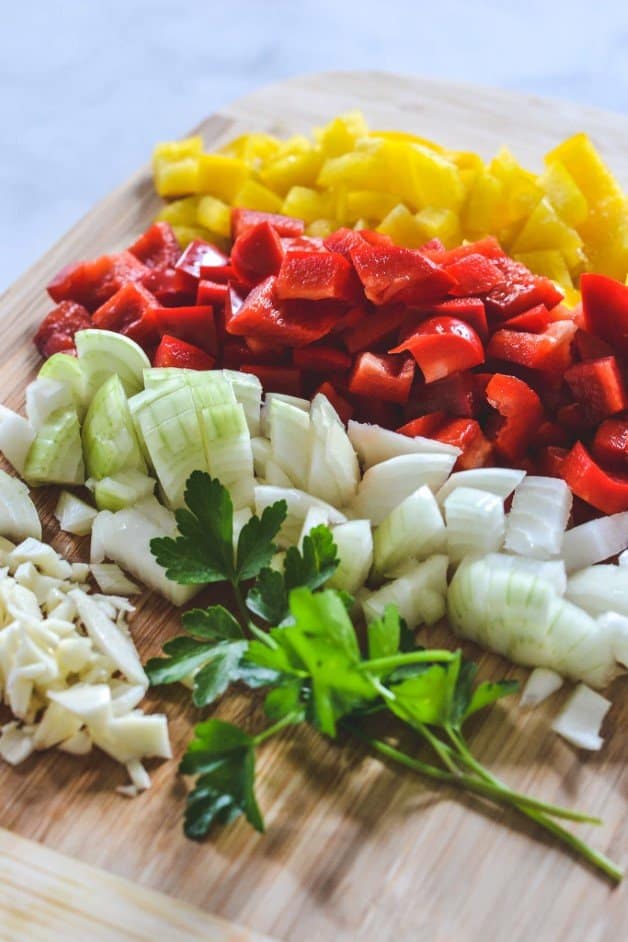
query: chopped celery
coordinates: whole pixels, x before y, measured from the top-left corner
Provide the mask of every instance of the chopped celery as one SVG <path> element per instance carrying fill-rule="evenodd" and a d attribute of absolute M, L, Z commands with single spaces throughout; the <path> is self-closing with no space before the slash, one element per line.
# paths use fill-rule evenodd
<path fill-rule="evenodd" d="M 82 484 L 84 480 L 84 469 L 79 420 L 75 408 L 65 408 L 53 412 L 45 421 L 28 451 L 24 467 L 24 477 L 30 484 Z"/>
<path fill-rule="evenodd" d="M 83 427 L 83 444 L 88 474 L 98 479 L 113 475 L 122 470 L 131 468 L 140 471 L 146 471 L 145 464 L 136 435 L 127 400 L 121 380 L 118 376 L 114 375 L 109 377 L 95 394 L 88 410 Z"/>
<path fill-rule="evenodd" d="M 85 373 L 89 390 L 93 395 L 111 375 L 118 375 L 127 396 L 132 396 L 143 388 L 143 377 L 144 369 L 150 367 L 150 361 L 141 347 L 128 337 L 110 331 L 91 328 L 77 332 L 75 339 L 79 362 Z"/>
<path fill-rule="evenodd" d="M 119 472 L 115 475 L 106 477 L 94 483 L 94 498 L 99 510 L 108 510 L 115 511 L 128 507 L 134 506 L 140 501 L 154 493 L 155 483 L 154 479 L 135 469 L 127 469 Z"/>

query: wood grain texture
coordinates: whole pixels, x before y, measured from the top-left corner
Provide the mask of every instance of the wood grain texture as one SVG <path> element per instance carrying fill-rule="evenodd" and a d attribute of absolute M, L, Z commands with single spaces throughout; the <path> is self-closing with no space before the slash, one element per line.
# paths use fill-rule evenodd
<path fill-rule="evenodd" d="M 331 745 L 310 731 L 297 739 L 289 734 L 263 748 L 260 758 L 259 799 L 266 816 L 267 835 L 257 835 L 240 821 L 199 846 L 183 839 L 180 818 L 185 788 L 172 761 L 153 767 L 154 789 L 131 802 L 112 792 L 124 774 L 104 756 L 81 759 L 53 753 L 33 758 L 18 769 L 0 767 L 0 804 L 3 826 L 58 850 L 288 942 L 372 942 L 565 939 L 604 942 L 622 937 L 628 914 L 628 889 L 614 890 L 573 857 L 507 812 L 490 814 L 478 803 L 446 789 L 434 790 L 417 777 L 389 769 L 354 745 Z M 374 73 L 337 73 L 294 79 L 252 94 L 200 125 L 207 145 L 212 147 L 253 128 L 283 134 L 305 131 L 341 110 L 362 107 L 371 126 L 404 128 L 461 149 L 477 149 L 487 157 L 505 142 L 526 165 L 540 167 L 542 154 L 568 133 L 587 129 L 624 184 L 628 186 L 628 119 L 589 109 L 485 89 Z M 627 864 L 626 774 L 628 702 L 621 679 L 608 691 L 614 705 L 603 728 L 607 741 L 600 754 L 578 753 L 549 731 L 549 720 L 560 704 L 560 695 L 531 713 L 521 713 L 515 703 L 497 707 L 472 726 L 472 743 L 480 758 L 519 790 L 532 791 L 547 800 L 580 807 L 605 818 L 602 828 L 582 827 L 578 833 L 619 861 Z M 33 328 L 49 306 L 42 287 L 62 264 L 125 244 L 148 222 L 158 205 L 145 169 L 101 203 L 1 298 L 3 400 L 17 407 L 38 360 L 30 342 Z M 177 618 L 162 600 L 144 598 L 132 625 L 142 656 L 152 655 L 177 628 Z M 178 692 L 166 689 L 149 695 L 150 707 L 167 709 L 177 758 L 198 715 Z M 216 711 L 221 717 L 253 726 L 261 720 L 249 697 L 229 696 Z M 495 657 L 482 657 L 482 676 L 523 675 Z M 57 535 L 55 545 L 84 553 L 86 548 Z M 53 503 L 51 495 L 41 499 L 47 511 Z M 47 519 L 46 536 L 55 533 Z"/>

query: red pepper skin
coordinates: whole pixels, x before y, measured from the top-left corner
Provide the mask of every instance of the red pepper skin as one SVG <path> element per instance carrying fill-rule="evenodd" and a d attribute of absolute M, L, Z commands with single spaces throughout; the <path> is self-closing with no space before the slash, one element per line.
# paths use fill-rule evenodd
<path fill-rule="evenodd" d="M 172 336 L 164 335 L 155 354 L 153 361 L 153 367 L 172 367 L 196 370 L 210 370 L 214 367 L 215 359 L 199 348 L 180 339 Z"/>
<path fill-rule="evenodd" d="M 265 392 L 276 392 L 296 396 L 302 396 L 302 384 L 300 371 L 290 367 L 280 367 L 249 363 L 242 363 L 240 367 L 241 372 L 257 375 Z"/>
<path fill-rule="evenodd" d="M 556 306 L 551 312 L 546 308 L 544 304 L 540 304 L 510 319 L 503 324 L 504 329 L 535 333 L 543 333 L 552 323 L 565 320 L 572 320 L 567 309 L 560 305 Z"/>
<path fill-rule="evenodd" d="M 171 227 L 166 221 L 159 221 L 150 226 L 127 250 L 150 269 L 164 269 L 175 265 L 181 254 L 181 248 Z"/>
<path fill-rule="evenodd" d="M 444 412 L 440 411 L 435 411 L 418 417 L 399 427 L 396 431 L 409 437 L 434 437 L 434 433 L 448 422 L 448 418 Z"/>
<path fill-rule="evenodd" d="M 549 279 L 533 275 L 524 265 L 508 257 L 504 256 L 494 259 L 494 263 L 501 271 L 504 277 L 503 285 L 491 289 L 485 299 L 488 320 L 501 321 L 509 319 L 541 303 L 549 309 L 553 308 L 563 300 L 563 294 Z"/>
<path fill-rule="evenodd" d="M 343 423 L 347 424 L 352 417 L 354 412 L 354 408 L 338 391 L 330 382 L 325 381 L 316 389 L 313 395 L 321 394 L 325 395 L 338 414 Z"/>
<path fill-rule="evenodd" d="M 351 249 L 350 256 L 367 298 L 378 306 L 396 301 L 402 301 L 408 304 L 417 304 L 441 300 L 454 283 L 454 279 L 426 256 L 415 250 L 400 248 L 394 245 L 374 245 L 364 242 L 364 231 L 362 243 Z"/>
<path fill-rule="evenodd" d="M 455 297 L 482 296 L 504 283 L 504 274 L 491 260 L 480 254 L 472 253 L 444 267 L 447 273 L 455 279 L 455 283 L 448 292 Z"/>
<path fill-rule="evenodd" d="M 472 374 L 468 372 L 457 372 L 443 379 L 430 384 L 416 385 L 407 409 L 407 417 L 411 418 L 431 412 L 443 412 L 453 417 L 478 417 L 484 403 L 484 392 L 485 382 L 478 386 L 476 374 Z"/>
<path fill-rule="evenodd" d="M 338 307 L 332 302 L 280 302 L 276 295 L 276 278 L 271 276 L 251 291 L 237 311 L 233 312 L 226 322 L 226 331 L 232 335 L 252 337 L 282 346 L 299 347 L 319 340 L 331 331 L 338 317 Z"/>
<path fill-rule="evenodd" d="M 613 279 L 604 275 L 585 272 L 581 277 L 580 284 L 582 295 L 584 326 L 588 331 L 610 344 L 615 354 L 628 358 L 628 287 Z"/>
<path fill-rule="evenodd" d="M 429 315 L 447 315 L 463 321 L 470 325 L 484 342 L 488 337 L 488 327 L 484 303 L 481 299 L 472 297 L 461 297 L 447 300 L 430 306 Z"/>
<path fill-rule="evenodd" d="M 305 372 L 317 372 L 323 374 L 347 372 L 352 366 L 352 358 L 346 353 L 334 347 L 312 345 L 295 349 L 292 354 L 292 359 L 295 366 Z"/>
<path fill-rule="evenodd" d="M 611 514 L 628 511 L 628 474 L 614 474 L 604 471 L 593 459 L 581 442 L 577 442 L 565 458 L 560 469 L 561 476 L 576 495 L 603 513 Z"/>
<path fill-rule="evenodd" d="M 148 268 L 127 250 L 113 255 L 102 256 L 92 261 L 81 262 L 66 267 L 59 272 L 47 287 L 48 292 L 55 302 L 59 303 L 64 300 L 71 300 L 83 305 L 88 311 L 93 312 L 125 285 L 131 282 L 141 281 L 148 273 Z"/>
<path fill-rule="evenodd" d="M 565 372 L 564 377 L 569 386 L 576 401 L 581 404 L 585 417 L 593 424 L 597 424 L 604 419 L 628 408 L 628 393 L 617 360 L 613 355 L 602 359 L 576 364 Z"/>
<path fill-rule="evenodd" d="M 248 228 L 236 240 L 232 247 L 231 262 L 236 278 L 245 284 L 255 285 L 271 275 L 276 275 L 280 270 L 284 254 L 284 250 L 279 236 L 275 228 L 268 222 L 260 222 L 255 226 Z"/>
<path fill-rule="evenodd" d="M 410 352 L 420 367 L 427 384 L 443 378 L 455 372 L 476 366 L 484 362 L 484 349 L 478 334 L 465 322 L 453 317 L 442 316 L 429 318 L 416 327 L 413 334 L 388 353 Z"/>
<path fill-rule="evenodd" d="M 279 236 L 286 237 L 298 237 L 304 234 L 305 225 L 303 220 L 266 212 L 234 207 L 231 211 L 231 219 L 232 239 L 235 240 L 245 232 L 260 223 L 267 223 L 273 226 Z"/>
<path fill-rule="evenodd" d="M 229 292 L 229 288 L 227 284 L 223 284 L 207 280 L 199 280 L 196 298 L 196 304 L 201 305 L 224 306 Z"/>
<path fill-rule="evenodd" d="M 196 284 L 201 277 L 201 269 L 205 269 L 219 267 L 227 265 L 229 261 L 228 257 L 219 249 L 215 246 L 202 240 L 193 240 L 186 248 L 180 256 L 175 266 L 176 270 L 185 274 Z"/>
<path fill-rule="evenodd" d="M 537 456 L 537 473 L 539 474 L 557 478 L 562 477 L 562 467 L 569 452 L 567 448 L 551 445 L 541 449 Z"/>
<path fill-rule="evenodd" d="M 459 246 L 446 252 L 438 259 L 439 263 L 445 266 L 456 263 L 470 255 L 480 255 L 488 259 L 493 260 L 507 258 L 506 254 L 497 241 L 493 236 L 488 236 L 475 242 Z"/>
<path fill-rule="evenodd" d="M 327 252 L 321 253 L 291 251 L 287 253 L 282 262 L 277 279 L 277 296 L 282 299 L 290 299 L 355 301 L 359 298 L 360 286 L 351 264 L 338 253 Z"/>
<path fill-rule="evenodd" d="M 592 445 L 593 457 L 607 469 L 628 472 L 628 417 L 622 418 L 610 418 L 601 423 L 595 434 Z"/>
<path fill-rule="evenodd" d="M 351 251 L 365 244 L 360 232 L 346 228 L 340 228 L 331 234 L 323 240 L 323 245 L 326 250 L 342 255 L 347 261 L 351 261 Z"/>
<path fill-rule="evenodd" d="M 595 423 L 593 423 L 580 402 L 572 402 L 559 408 L 556 413 L 556 421 L 575 439 L 581 436 L 583 432 L 591 429 Z"/>
<path fill-rule="evenodd" d="M 224 368 L 238 370 L 242 364 L 257 364 L 267 366 L 290 366 L 290 348 L 281 348 L 271 347 L 270 354 L 267 347 L 260 353 L 261 347 L 255 353 L 243 339 L 226 335 L 221 342 L 222 355 L 221 364 Z"/>
<path fill-rule="evenodd" d="M 213 309 L 211 306 L 189 306 L 191 307 L 168 308 L 164 307 L 155 309 L 153 313 L 160 335 L 167 335 L 182 340 L 199 348 L 215 357 L 218 349 L 216 328 Z"/>
<path fill-rule="evenodd" d="M 574 343 L 574 348 L 577 358 L 582 361 L 586 361 L 599 359 L 613 355 L 613 350 L 612 346 L 600 338 L 579 327 L 575 334 Z"/>
<path fill-rule="evenodd" d="M 423 254 L 427 254 L 434 259 L 433 260 L 438 261 L 447 254 L 446 246 L 444 244 L 440 239 L 435 237 L 431 239 L 419 247 L 419 251 Z"/>
<path fill-rule="evenodd" d="M 562 373 L 571 363 L 571 344 L 577 328 L 573 321 L 560 321 L 549 325 L 541 334 L 503 328 L 495 331 L 491 337 L 487 346 L 487 356 L 510 363 L 516 363 L 529 369 L 547 372 Z"/>
<path fill-rule="evenodd" d="M 348 332 L 362 322 L 368 317 L 370 313 L 367 308 L 361 305 L 357 305 L 348 310 L 338 318 L 332 332 L 335 334 L 341 334 L 346 331 Z"/>
<path fill-rule="evenodd" d="M 569 429 L 559 422 L 547 420 L 540 425 L 532 443 L 535 448 L 544 448 L 549 446 L 562 447 L 569 447 L 573 442 L 574 436 L 570 433 Z"/>
<path fill-rule="evenodd" d="M 348 387 L 350 392 L 357 395 L 379 399 L 385 402 L 404 404 L 408 401 L 413 380 L 415 368 L 411 358 L 403 358 L 381 355 L 366 352 L 359 355 L 354 365 L 349 381 Z"/>
<path fill-rule="evenodd" d="M 350 399 L 355 409 L 354 418 L 359 421 L 378 425 L 385 428 L 392 429 L 396 428 L 402 421 L 402 405 L 369 396 L 360 396 L 353 394 Z"/>
<path fill-rule="evenodd" d="M 285 253 L 292 252 L 304 252 L 318 254 L 327 252 L 322 238 L 318 237 L 303 236 L 296 237 L 282 237 L 281 242 Z"/>
<path fill-rule="evenodd" d="M 441 442 L 453 445 L 461 449 L 461 453 L 456 462 L 454 470 L 467 470 L 484 466 L 489 463 L 492 456 L 493 450 L 491 443 L 486 439 L 478 422 L 473 419 L 454 419 L 435 431 L 431 437 Z"/>
<path fill-rule="evenodd" d="M 200 271 L 200 279 L 216 282 L 222 284 L 234 283 L 237 279 L 232 264 L 202 264 Z M 245 291 L 248 291 L 248 286 L 243 286 Z"/>
<path fill-rule="evenodd" d="M 488 403 L 498 412 L 502 419 L 496 430 L 493 440 L 493 445 L 497 453 L 509 462 L 518 462 L 524 457 L 529 446 L 544 419 L 544 410 L 538 395 L 523 381 L 513 376 L 495 373 L 487 384 L 485 393 Z"/>
<path fill-rule="evenodd" d="M 95 311 L 92 320 L 92 325 L 97 328 L 111 330 L 128 336 L 146 349 L 150 347 L 159 340 L 159 332 L 155 319 L 154 312 L 158 305 L 156 298 L 142 285 L 130 282 L 124 286 Z"/>
<path fill-rule="evenodd" d="M 141 281 L 142 285 L 155 296 L 160 304 L 167 307 L 186 306 L 194 303 L 196 291 L 195 285 L 186 274 L 178 271 L 173 267 L 162 269 L 153 269 L 148 271 Z"/>
<path fill-rule="evenodd" d="M 386 340 L 392 341 L 393 334 L 400 328 L 406 316 L 406 309 L 401 305 L 389 305 L 368 313 L 354 326 L 342 332 L 342 342 L 350 353 L 354 353 L 369 349 L 377 349 L 378 345 Z"/>
<path fill-rule="evenodd" d="M 71 301 L 63 301 L 50 312 L 41 323 L 34 337 L 34 343 L 43 358 L 47 358 L 58 352 L 71 352 L 75 351 L 74 336 L 77 331 L 91 326 L 91 318 L 89 312 L 81 305 Z"/>

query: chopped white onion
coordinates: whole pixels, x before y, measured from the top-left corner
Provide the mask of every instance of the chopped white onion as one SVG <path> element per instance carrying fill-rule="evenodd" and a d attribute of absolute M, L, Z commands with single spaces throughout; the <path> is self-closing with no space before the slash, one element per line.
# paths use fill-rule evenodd
<path fill-rule="evenodd" d="M 495 552 L 502 548 L 504 537 L 505 519 L 503 501 L 501 497 L 489 492 L 467 487 L 457 487 L 445 500 L 444 507 L 447 530 L 447 543 L 450 560 L 455 563 L 472 554 L 483 554 Z"/>
<path fill-rule="evenodd" d="M 535 707 L 550 696 L 563 685 L 563 678 L 556 672 L 548 668 L 538 667 L 531 671 L 522 693 L 519 704 L 523 708 L 531 708 Z"/>
<path fill-rule="evenodd" d="M 626 550 L 620 554 L 617 561 L 619 566 L 625 567 L 628 566 L 628 550 Z"/>
<path fill-rule="evenodd" d="M 304 538 L 309 534 L 311 530 L 320 525 L 329 526 L 329 514 L 326 508 L 316 507 L 310 507 L 306 515 L 299 538 L 298 543 L 299 549 L 302 549 Z"/>
<path fill-rule="evenodd" d="M 570 515 L 573 498 L 572 493 L 564 481 L 556 478 L 528 475 L 515 490 L 511 509 L 506 520 L 505 548 L 523 556 L 545 559 L 560 554 L 565 529 Z"/>
<path fill-rule="evenodd" d="M 310 416 L 308 412 L 281 399 L 272 398 L 265 407 L 265 421 L 268 428 L 273 460 L 283 472 L 286 482 L 282 484 L 274 474 L 274 480 L 270 480 L 270 471 L 267 460 L 265 478 L 269 483 L 281 486 L 293 486 L 306 490 L 310 451 Z"/>
<path fill-rule="evenodd" d="M 598 624 L 603 631 L 609 634 L 612 639 L 612 644 L 616 660 L 628 668 L 628 617 L 614 612 L 607 612 L 596 619 Z"/>
<path fill-rule="evenodd" d="M 502 553 L 493 553 L 484 557 L 486 563 L 500 567 L 502 570 L 507 568 L 530 574 L 545 581 L 550 585 L 558 596 L 564 596 L 567 585 L 567 576 L 563 560 L 541 560 Z"/>
<path fill-rule="evenodd" d="M 628 511 L 592 520 L 566 531 L 564 535 L 561 554 L 564 560 L 567 571 L 571 572 L 607 560 L 628 548 Z"/>
<path fill-rule="evenodd" d="M 127 578 L 124 573 L 117 564 L 113 563 L 101 563 L 90 565 L 91 572 L 98 586 L 103 593 L 116 595 L 127 596 L 137 594 L 141 591 L 138 585 Z"/>
<path fill-rule="evenodd" d="M 265 480 L 266 484 L 279 487 L 292 487 L 295 482 L 287 475 L 276 461 L 271 458 L 266 463 L 266 467 Z"/>
<path fill-rule="evenodd" d="M 604 741 L 600 735 L 600 729 L 605 716 L 611 706 L 611 702 L 584 684 L 579 684 L 552 724 L 552 729 L 576 747 L 589 750 L 599 750 Z"/>
<path fill-rule="evenodd" d="M 567 598 L 593 616 L 598 616 L 610 611 L 616 612 L 628 617 L 628 568 L 609 564 L 598 564 L 581 570 L 575 573 L 569 578 L 566 593 Z"/>
<path fill-rule="evenodd" d="M 251 439 L 251 445 L 254 463 L 254 470 L 256 477 L 266 480 L 266 467 L 267 463 L 272 457 L 272 448 L 269 440 L 262 437 L 255 437 Z"/>
<path fill-rule="evenodd" d="M 29 495 L 29 489 L 23 482 L 0 469 L 0 535 L 18 541 L 23 540 L 29 536 L 40 540 L 42 535 L 41 525 L 37 511 Z"/>
<path fill-rule="evenodd" d="M 359 485 L 352 509 L 355 517 L 370 518 L 374 526 L 378 526 L 390 512 L 418 488 L 425 484 L 434 491 L 441 486 L 449 474 L 456 460 L 453 454 L 427 454 L 421 453 L 403 455 L 386 460 L 372 466 L 365 473 Z"/>
<path fill-rule="evenodd" d="M 436 493 L 437 502 L 442 506 L 449 495 L 457 488 L 463 486 L 489 492 L 505 500 L 521 483 L 525 476 L 525 472 L 517 469 L 503 468 L 477 468 L 454 472 Z"/>
<path fill-rule="evenodd" d="M 28 420 L 0 404 L 0 450 L 18 473 L 23 474 L 25 462 L 31 446 L 36 436 L 35 432 Z"/>
<path fill-rule="evenodd" d="M 345 507 L 355 496 L 360 479 L 360 471 L 357 457 L 352 444 L 336 411 L 324 395 L 318 393 L 312 402 L 310 414 L 311 422 L 307 484 L 308 492 L 336 506 Z"/>
<path fill-rule="evenodd" d="M 416 454 L 437 454 L 452 455 L 456 457 L 460 454 L 460 450 L 454 446 L 423 437 L 411 437 L 374 425 L 349 420 L 347 429 L 349 438 L 357 454 L 364 469 L 368 469 L 379 463 L 398 456 Z"/>
<path fill-rule="evenodd" d="M 365 583 L 370 571 L 373 561 L 373 541 L 370 520 L 351 520 L 334 527 L 332 533 L 337 549 L 339 564 L 328 584 L 331 588 L 340 589 L 353 594 Z"/>
<path fill-rule="evenodd" d="M 424 484 L 395 507 L 376 529 L 373 539 L 374 555 L 374 566 L 377 573 L 386 576 L 393 572 L 402 562 L 410 560 L 422 560 L 434 554 L 444 552 L 447 541 L 447 536 L 444 522 L 433 492 Z"/>
<path fill-rule="evenodd" d="M 313 507 L 321 508 L 328 513 L 330 524 L 344 523 L 347 519 L 345 515 L 324 501 L 297 489 L 258 485 L 254 489 L 256 514 L 260 515 L 265 508 L 280 500 L 285 500 L 287 504 L 287 516 L 278 535 L 277 541 L 280 546 L 286 547 L 297 543 L 308 510 Z"/>
<path fill-rule="evenodd" d="M 36 434 L 40 430 L 49 416 L 58 409 L 73 407 L 75 403 L 71 388 L 66 384 L 47 377 L 39 377 L 27 386 L 25 394 L 25 409 L 27 418 Z"/>
<path fill-rule="evenodd" d="M 400 615 L 412 629 L 422 624 L 432 625 L 445 615 L 446 605 L 448 557 L 444 555 L 435 555 L 417 565 L 405 575 L 388 583 L 378 590 L 365 596 L 360 599 L 365 619 L 369 622 L 383 615 L 387 606 L 393 604 L 397 606 Z"/>
<path fill-rule="evenodd" d="M 84 536 L 91 532 L 93 523 L 98 513 L 96 509 L 67 491 L 62 491 L 56 506 L 54 513 L 61 530 L 80 536 Z"/>

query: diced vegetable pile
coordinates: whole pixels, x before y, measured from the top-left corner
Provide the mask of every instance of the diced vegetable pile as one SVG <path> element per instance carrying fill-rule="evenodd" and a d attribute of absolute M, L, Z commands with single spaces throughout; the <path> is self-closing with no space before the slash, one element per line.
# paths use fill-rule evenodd
<path fill-rule="evenodd" d="M 228 143 L 216 153 L 204 153 L 201 136 L 157 145 L 153 156 L 156 192 L 170 200 L 159 216 L 172 224 L 183 245 L 198 238 L 216 242 L 233 236 L 228 207 L 235 206 L 294 216 L 306 220 L 308 235 L 325 236 L 343 226 L 374 229 L 388 235 L 398 244 L 414 249 L 437 237 L 449 248 L 493 234 L 510 254 L 534 271 L 560 283 L 570 296 L 582 271 L 591 270 L 625 280 L 628 270 L 628 215 L 626 195 L 586 135 L 577 133 L 546 154 L 544 172 L 537 174 L 523 168 L 506 147 L 487 163 L 477 153 L 451 150 L 437 143 L 400 131 L 370 130 L 360 112 L 338 116 L 323 128 L 315 129 L 311 140 L 301 134 L 283 141 L 266 134 L 249 133 Z"/>
<path fill-rule="evenodd" d="M 611 513 L 628 509 L 628 394 L 624 377 L 628 361 L 628 287 L 604 275 L 588 273 L 581 277 L 582 305 L 569 310 L 557 285 L 506 255 L 492 236 L 451 250 L 435 239 L 417 250 L 398 247 L 382 233 L 342 229 L 323 239 L 303 235 L 303 221 L 236 208 L 233 212 L 234 242 L 230 257 L 211 244 L 196 239 L 182 253 L 168 223 L 156 223 L 126 251 L 68 267 L 53 280 L 48 290 L 59 306 L 46 317 L 35 339 L 44 356 L 74 349 L 73 333 L 86 325 L 116 331 L 140 343 L 155 367 L 206 370 L 221 366 L 257 376 L 267 390 L 308 397 L 323 391 L 345 421 L 352 417 L 452 444 L 461 449 L 458 468 L 465 469 L 498 463 L 563 477 L 576 495 L 596 510 Z M 65 431 L 69 438 L 76 432 L 70 424 Z"/>

